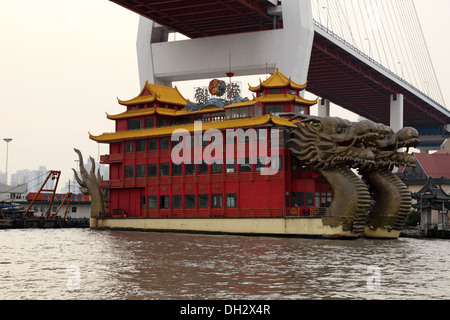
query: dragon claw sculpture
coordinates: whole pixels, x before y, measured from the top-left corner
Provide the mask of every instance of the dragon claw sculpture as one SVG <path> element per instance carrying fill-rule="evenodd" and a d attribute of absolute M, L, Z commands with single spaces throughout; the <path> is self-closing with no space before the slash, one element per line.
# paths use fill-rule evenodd
<path fill-rule="evenodd" d="M 302 161 L 313 166 L 329 184 L 333 191 L 333 200 L 329 208 L 327 216 L 323 218 L 323 224 L 332 227 L 342 226 L 343 230 L 359 235 L 367 231 L 367 224 L 372 231 L 381 228 L 389 230 L 397 230 L 403 226 L 411 205 L 411 196 L 405 185 L 392 173 L 392 166 L 411 166 L 416 165 L 413 156 L 397 150 L 417 146 L 419 142 L 417 130 L 410 128 L 405 128 L 396 133 L 390 128 L 382 124 L 378 124 L 368 120 L 353 122 L 335 117 L 324 118 L 320 117 L 302 115 L 291 119 L 291 121 L 300 120 L 296 123 L 297 127 L 291 131 L 291 138 L 286 142 L 292 154 L 296 156 Z M 376 192 L 376 199 L 372 198 L 368 185 Z M 365 181 L 356 174 L 355 169 L 359 171 Z"/>
<path fill-rule="evenodd" d="M 96 218 L 103 214 L 107 214 L 107 208 L 108 208 L 106 191 L 100 188 L 100 183 L 102 180 L 99 170 L 96 177 L 95 172 L 95 160 L 91 157 L 89 157 L 92 165 L 89 173 L 85 168 L 83 164 L 83 157 L 81 153 L 77 148 L 73 150 L 78 154 L 81 180 L 76 171 L 77 170 L 72 169 L 74 173 L 75 178 L 80 186 L 80 191 L 85 195 L 91 195 L 91 218 Z"/>

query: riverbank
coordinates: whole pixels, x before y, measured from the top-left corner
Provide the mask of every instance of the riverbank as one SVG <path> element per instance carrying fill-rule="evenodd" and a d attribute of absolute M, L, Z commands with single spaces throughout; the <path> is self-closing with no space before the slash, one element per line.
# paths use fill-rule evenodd
<path fill-rule="evenodd" d="M 427 231 L 417 228 L 406 228 L 400 233 L 400 237 L 409 238 L 418 238 L 445 239 L 450 239 L 450 230 L 439 230 L 431 229 Z"/>

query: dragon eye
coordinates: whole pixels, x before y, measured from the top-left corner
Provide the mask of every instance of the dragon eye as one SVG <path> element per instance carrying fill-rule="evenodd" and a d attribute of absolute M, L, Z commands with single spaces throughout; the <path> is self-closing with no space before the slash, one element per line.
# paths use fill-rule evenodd
<path fill-rule="evenodd" d="M 322 127 L 322 126 L 320 122 L 310 121 L 309 124 L 310 125 L 316 130 L 320 130 Z"/>

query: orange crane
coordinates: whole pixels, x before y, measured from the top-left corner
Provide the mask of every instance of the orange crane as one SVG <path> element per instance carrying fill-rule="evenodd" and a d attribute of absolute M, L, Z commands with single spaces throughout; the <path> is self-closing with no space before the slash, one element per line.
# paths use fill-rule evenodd
<path fill-rule="evenodd" d="M 38 192 L 34 197 L 34 198 L 27 209 L 24 213 L 21 219 L 25 219 L 27 216 L 34 203 L 37 199 L 40 193 L 43 192 L 49 192 L 53 193 L 51 195 L 49 207 L 46 214 L 46 219 L 48 219 L 50 215 L 52 205 L 55 198 L 56 191 L 61 173 L 61 171 L 50 171 L 47 177 Z M 50 178 L 57 181 L 54 184 L 54 188 L 52 189 L 43 189 Z M 66 211 L 67 213 L 67 208 Z"/>
<path fill-rule="evenodd" d="M 67 198 L 67 202 L 64 215 L 64 218 L 65 220 L 68 212 L 70 201 L 71 195 L 72 197 L 72 193 L 68 192 L 63 199 L 60 205 L 55 213 L 53 214 L 52 219 L 56 219 L 56 217 L 58 214 L 60 210 L 64 204 Z"/>

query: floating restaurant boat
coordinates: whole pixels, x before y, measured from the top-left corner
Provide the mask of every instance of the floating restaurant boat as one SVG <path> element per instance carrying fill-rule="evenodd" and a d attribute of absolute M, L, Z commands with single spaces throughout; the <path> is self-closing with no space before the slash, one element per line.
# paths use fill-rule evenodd
<path fill-rule="evenodd" d="M 228 102 L 195 104 L 184 98 L 177 89 L 147 83 L 138 96 L 130 100 L 117 100 L 126 108 L 126 112 L 106 117 L 115 122 L 115 132 L 89 136 L 93 141 L 110 145 L 110 154 L 101 156 L 101 163 L 110 165 L 110 180 L 102 181 L 100 186 L 108 191 L 108 211 L 92 215 L 90 228 L 262 235 L 303 236 L 339 238 L 357 238 L 361 236 L 397 238 L 401 230 L 396 230 L 397 220 L 389 218 L 389 223 L 373 221 L 366 226 L 372 202 L 368 191 L 361 192 L 365 185 L 354 182 L 356 175 L 350 176 L 345 169 L 346 178 L 352 183 L 349 190 L 339 190 L 339 178 L 331 179 L 325 169 L 336 163 L 371 164 L 375 161 L 368 150 L 355 155 L 355 148 L 366 147 L 376 139 L 371 127 L 365 131 L 360 128 L 368 123 L 358 126 L 341 119 L 327 120 L 335 132 L 317 131 L 328 125 L 310 116 L 310 108 L 317 103 L 301 96 L 307 84 L 297 84 L 278 71 L 255 87 L 249 87 L 254 99 L 237 99 Z M 318 151 L 325 150 L 342 136 L 348 137 L 351 125 L 354 134 L 359 129 L 360 135 L 342 143 L 335 152 L 334 160 L 326 159 L 317 167 L 313 163 Z M 310 158 L 305 158 L 293 143 L 300 135 L 312 137 L 302 148 Z M 343 207 L 354 206 L 341 212 L 333 198 L 337 194 L 347 202 Z M 215 94 L 220 83 L 212 80 L 210 92 Z M 294 134 L 300 127 L 310 132 Z"/>

